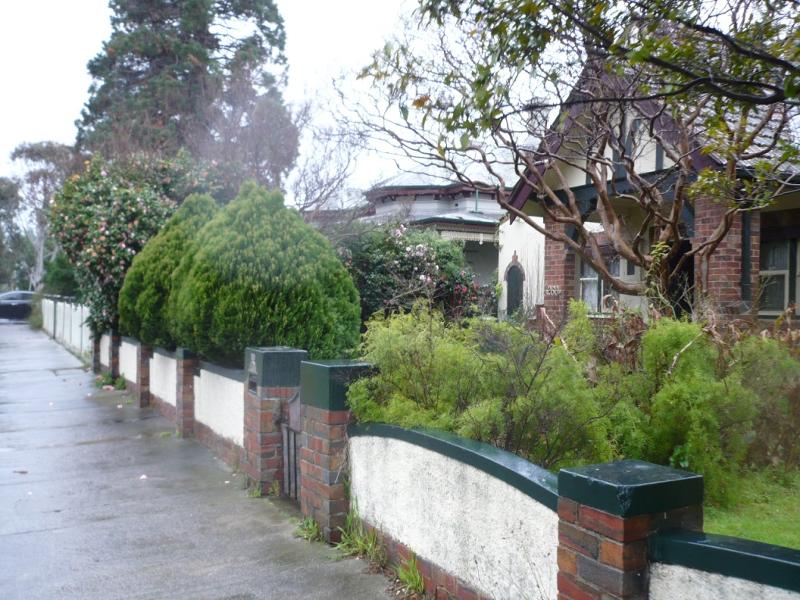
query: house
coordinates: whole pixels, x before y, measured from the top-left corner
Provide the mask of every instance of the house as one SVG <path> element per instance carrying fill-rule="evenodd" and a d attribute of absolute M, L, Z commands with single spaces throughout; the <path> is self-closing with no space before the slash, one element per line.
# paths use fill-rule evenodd
<path fill-rule="evenodd" d="M 412 226 L 429 228 L 436 231 L 443 238 L 463 242 L 465 258 L 475 274 L 478 282 L 483 285 L 495 284 L 495 274 L 498 268 L 498 225 L 505 213 L 497 203 L 493 194 L 479 191 L 467 184 L 457 181 L 444 172 L 430 174 L 402 173 L 381 182 L 366 192 L 366 198 L 370 206 L 369 214 L 360 220 L 378 222 L 402 221 Z"/>
<path fill-rule="evenodd" d="M 783 184 L 769 204 L 750 206 L 747 195 L 736 199 L 746 211 L 729 214 L 727 205 L 716 202 L 713 193 L 697 195 L 692 202 L 681 202 L 673 215 L 678 177 L 682 186 L 695 180 L 702 169 L 708 168 L 721 173 L 731 165 L 724 158 L 706 148 L 702 134 L 683 135 L 687 127 L 670 119 L 652 102 L 624 106 L 620 101 L 603 132 L 584 104 L 572 104 L 532 154 L 531 163 L 512 191 L 508 201 L 512 208 L 541 219 L 545 229 L 562 234 L 567 242 L 546 237 L 544 247 L 542 304 L 553 323 L 564 319 L 569 298 L 581 298 L 596 315 L 609 311 L 615 303 L 632 309 L 646 306 L 640 293 L 621 294 L 609 288 L 611 276 L 633 291 L 640 291 L 645 284 L 645 272 L 632 260 L 626 259 L 617 247 L 636 243 L 641 253 L 654 253 L 660 230 L 642 208 L 644 189 L 654 189 L 648 200 L 662 212 L 674 216 L 674 228 L 679 232 L 679 245 L 668 259 L 675 272 L 669 283 L 669 298 L 678 313 L 695 310 L 700 300 L 695 290 L 703 289 L 703 301 L 729 316 L 756 312 L 763 317 L 774 317 L 800 301 L 800 167 L 796 162 L 783 164 L 776 176 Z M 791 126 L 773 124 L 773 114 L 759 108 L 767 116 L 762 123 L 756 122 L 752 147 L 737 158 L 735 175 L 741 183 L 750 180 L 758 160 L 779 154 L 774 141 L 791 135 Z M 558 221 L 558 202 L 585 224 L 597 223 L 588 235 L 564 220 Z M 706 256 L 691 255 L 717 239 L 715 232 L 725 218 L 731 227 L 713 251 Z M 602 276 L 576 249 L 577 244 L 602 260 L 610 276 Z M 612 224 L 616 231 L 607 231 L 600 223 L 604 200 L 611 204 L 617 218 Z M 594 97 L 606 97 L 611 93 L 630 93 L 613 84 Z M 519 220 L 512 214 L 508 221 L 515 225 Z M 747 190 L 747 185 L 736 185 L 737 190 Z M 517 262 L 525 251 L 517 250 Z"/>
<path fill-rule="evenodd" d="M 501 219 L 498 231 L 498 281 L 499 285 L 498 306 L 498 317 L 503 319 L 518 313 L 533 315 L 535 308 L 543 303 L 545 282 L 544 261 L 545 237 L 520 220 L 512 220 L 507 214 Z"/>

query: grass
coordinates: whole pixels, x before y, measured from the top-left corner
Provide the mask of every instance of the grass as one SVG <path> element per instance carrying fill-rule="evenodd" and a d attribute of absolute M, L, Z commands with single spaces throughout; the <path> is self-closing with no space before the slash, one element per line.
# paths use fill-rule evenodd
<path fill-rule="evenodd" d="M 769 471 L 749 474 L 740 481 L 737 505 L 725 508 L 705 506 L 705 532 L 733 536 L 792 548 L 800 549 L 800 471 L 781 476 Z"/>
<path fill-rule="evenodd" d="M 412 593 L 421 594 L 424 590 L 424 581 L 422 576 L 417 567 L 416 556 L 412 555 L 407 561 L 404 561 L 397 567 L 396 572 L 397 577 L 405 589 L 407 593 Z"/>
<path fill-rule="evenodd" d="M 305 517 L 297 523 L 297 526 L 295 530 L 295 536 L 312 542 L 318 541 L 322 541 L 324 537 L 322 532 L 315 520 L 311 517 Z"/>
<path fill-rule="evenodd" d="M 387 565 L 388 558 L 386 550 L 377 533 L 374 529 L 367 529 L 361 521 L 355 508 L 351 507 L 346 519 L 345 526 L 340 528 L 341 540 L 335 547 L 345 556 L 357 556 L 364 557 L 381 569 Z"/>

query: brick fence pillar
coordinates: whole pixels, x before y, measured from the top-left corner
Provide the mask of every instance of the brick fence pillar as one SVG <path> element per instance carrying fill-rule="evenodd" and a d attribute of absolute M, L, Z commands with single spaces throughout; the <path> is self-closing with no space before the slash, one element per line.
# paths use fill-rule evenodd
<path fill-rule="evenodd" d="M 346 401 L 348 384 L 371 369 L 370 364 L 354 361 L 306 361 L 301 364 L 301 395 L 303 415 L 303 433 L 300 454 L 300 504 L 302 515 L 314 518 L 328 542 L 338 542 L 340 538 L 339 528 L 344 525 L 348 509 L 348 500 L 345 487 L 345 477 L 341 471 L 346 451 L 346 431 L 350 416 Z"/>
<path fill-rule="evenodd" d="M 545 237 L 544 304 L 547 315 L 557 328 L 566 317 L 568 301 L 576 296 L 576 262 L 574 252 L 570 251 L 564 243 Z M 545 216 L 544 223 L 547 230 L 565 231 L 565 226 Z"/>
<path fill-rule="evenodd" d="M 199 360 L 192 352 L 185 348 L 177 348 L 175 353 L 176 363 L 176 424 L 179 434 L 183 437 L 191 437 L 194 433 L 194 379 Z"/>
<path fill-rule="evenodd" d="M 121 343 L 121 337 L 119 331 L 109 332 L 110 342 L 110 363 L 109 367 L 111 375 L 115 379 L 120 376 L 119 361 L 119 354 Z"/>
<path fill-rule="evenodd" d="M 150 402 L 149 384 L 150 374 L 150 360 L 152 356 L 152 347 L 144 344 L 140 342 L 137 346 L 137 371 L 136 392 L 139 408 L 143 408 L 149 406 Z"/>
<path fill-rule="evenodd" d="M 593 600 L 644 599 L 648 597 L 648 566 L 647 537 L 661 529 L 676 528 L 702 531 L 702 515 L 703 481 L 700 475 L 634 460 L 565 469 L 559 473 L 559 496 L 558 600 Z"/>
<path fill-rule="evenodd" d="M 245 363 L 248 373 L 244 404 L 244 453 L 243 468 L 251 485 L 263 493 L 269 492 L 274 480 L 281 484 L 281 492 L 285 492 L 283 478 L 283 455 L 281 423 L 285 416 L 284 405 L 299 393 L 300 377 L 300 363 L 307 358 L 307 351 L 288 347 L 265 347 L 261 348 L 248 348 L 245 353 Z M 299 429 L 301 424 L 289 422 L 290 426 L 294 425 Z"/>
<path fill-rule="evenodd" d="M 101 344 L 101 336 L 92 335 L 92 370 L 95 374 L 99 374 L 102 372 L 101 357 L 101 352 L 100 348 Z"/>

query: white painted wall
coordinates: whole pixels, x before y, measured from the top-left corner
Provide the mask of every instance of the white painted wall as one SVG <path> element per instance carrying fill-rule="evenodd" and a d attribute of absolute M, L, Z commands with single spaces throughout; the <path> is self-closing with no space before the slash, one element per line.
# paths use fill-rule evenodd
<path fill-rule="evenodd" d="M 756 583 L 742 579 L 697 570 L 682 566 L 652 563 L 650 573 L 650 600 L 753 600 L 758 599 L 781 600 L 800 600 L 800 593 Z"/>
<path fill-rule="evenodd" d="M 556 513 L 511 486 L 475 468 L 427 449 L 399 440 L 374 436 L 356 436 L 349 440 L 351 483 L 351 496 L 362 519 L 465 582 L 493 598 L 549 600 L 556 597 L 557 552 L 558 538 Z"/>
<path fill-rule="evenodd" d="M 195 419 L 208 427 L 218 435 L 232 441 L 238 445 L 243 447 L 244 429 L 244 382 L 229 378 L 202 368 L 199 375 L 194 378 L 194 389 L 195 397 L 194 401 Z"/>
<path fill-rule="evenodd" d="M 137 346 L 124 340 L 121 343 L 119 353 L 119 366 L 120 374 L 127 380 L 136 383 L 138 379 L 138 369 Z"/>
<path fill-rule="evenodd" d="M 107 334 L 102 334 L 100 342 L 100 364 L 106 367 L 110 367 L 111 345 L 111 337 Z"/>
<path fill-rule="evenodd" d="M 89 313 L 88 308 L 82 305 L 51 300 L 44 297 L 41 302 L 41 307 L 43 319 L 43 330 L 74 353 L 87 357 L 91 355 L 92 347 L 91 332 L 85 321 Z"/>
<path fill-rule="evenodd" d="M 169 405 L 176 406 L 176 371 L 177 367 L 175 359 L 161 354 L 154 351 L 150 361 L 150 393 L 156 396 Z"/>
<path fill-rule="evenodd" d="M 53 301 L 45 298 L 41 302 L 42 315 L 43 319 L 43 329 L 47 334 L 52 335 L 53 331 Z"/>
<path fill-rule="evenodd" d="M 523 269 L 525 275 L 523 297 L 523 304 L 526 310 L 531 311 L 535 305 L 544 303 L 544 257 L 545 237 L 520 219 L 516 219 L 512 225 L 508 219 L 504 219 L 499 226 L 498 280 L 502 286 L 501 294 L 498 300 L 499 313 L 501 317 L 506 317 L 507 297 L 507 283 L 505 279 L 506 270 L 512 262 L 513 254 L 517 252 L 518 262 Z M 536 217 L 535 220 L 543 226 L 543 219 Z"/>
<path fill-rule="evenodd" d="M 89 315 L 89 309 L 85 306 L 81 306 L 81 319 L 82 325 L 81 329 L 82 347 L 82 353 L 87 356 L 91 356 L 93 349 L 91 331 L 88 325 L 85 323 Z"/>

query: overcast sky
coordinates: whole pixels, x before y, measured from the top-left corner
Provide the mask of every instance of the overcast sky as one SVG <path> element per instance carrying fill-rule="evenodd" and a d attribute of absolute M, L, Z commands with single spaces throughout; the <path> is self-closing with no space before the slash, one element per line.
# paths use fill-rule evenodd
<path fill-rule="evenodd" d="M 108 0 L 0 0 L 0 74 L 3 85 L 0 94 L 0 175 L 12 174 L 9 153 L 21 142 L 51 140 L 66 143 L 74 142 L 76 120 L 86 99 L 90 81 L 86 69 L 87 61 L 97 53 L 110 34 Z M 329 88 L 332 77 L 344 71 L 355 71 L 367 64 L 372 51 L 380 47 L 398 25 L 400 15 L 413 9 L 413 0 L 276 0 L 286 24 L 289 80 L 286 96 L 289 101 L 300 101 L 306 96 L 317 97 Z M 374 181 L 379 174 L 362 166 L 354 179 L 360 186 Z"/>

